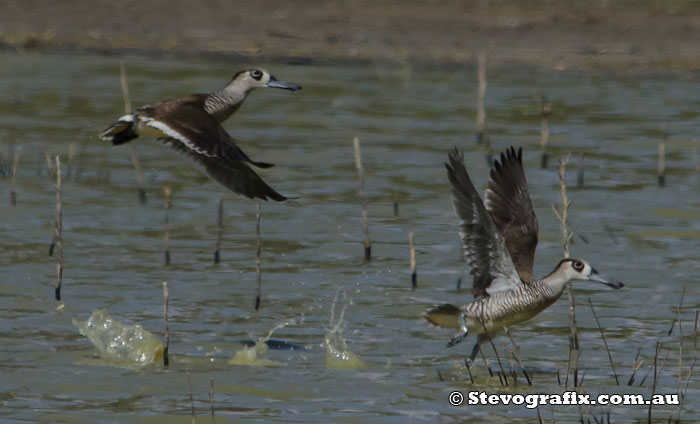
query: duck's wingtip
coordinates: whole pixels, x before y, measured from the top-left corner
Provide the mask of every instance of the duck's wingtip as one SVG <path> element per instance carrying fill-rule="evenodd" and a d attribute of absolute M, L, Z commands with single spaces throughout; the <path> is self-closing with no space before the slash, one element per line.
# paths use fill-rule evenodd
<path fill-rule="evenodd" d="M 445 165 L 448 170 L 453 169 L 461 162 L 463 162 L 463 152 L 456 147 L 458 146 L 453 146 L 448 153 L 448 162 L 445 163 Z"/>
<path fill-rule="evenodd" d="M 251 161 L 250 163 L 256 167 L 262 169 L 267 169 L 275 166 L 273 165 L 275 164 L 263 162 L 259 162 Z"/>

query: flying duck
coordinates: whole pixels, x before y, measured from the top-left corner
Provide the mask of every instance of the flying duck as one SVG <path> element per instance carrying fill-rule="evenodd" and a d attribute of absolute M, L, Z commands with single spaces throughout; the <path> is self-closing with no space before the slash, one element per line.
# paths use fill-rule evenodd
<path fill-rule="evenodd" d="M 269 168 L 273 164 L 253 161 L 238 147 L 235 141 L 224 129 L 221 124 L 237 111 L 252 89 L 268 87 L 289 90 L 295 93 L 303 88 L 299 85 L 279 80 L 262 69 L 250 69 L 238 72 L 222 90 L 207 94 L 194 94 L 184 97 L 141 107 L 136 112 L 124 115 L 102 132 L 101 137 L 115 145 L 125 144 L 141 135 L 156 137 L 171 148 L 188 156 L 204 168 L 209 176 L 227 188 L 249 198 L 270 199 L 281 201 L 288 199 L 268 186 L 253 170 L 248 164 L 261 168 Z"/>

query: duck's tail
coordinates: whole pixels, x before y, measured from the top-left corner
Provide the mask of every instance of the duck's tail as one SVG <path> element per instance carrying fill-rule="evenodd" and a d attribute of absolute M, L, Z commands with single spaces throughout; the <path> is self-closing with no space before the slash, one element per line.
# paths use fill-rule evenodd
<path fill-rule="evenodd" d="M 461 329 L 460 321 L 459 319 L 462 313 L 462 310 L 455 306 L 450 304 L 444 304 L 432 308 L 425 313 L 424 316 L 429 322 L 440 327 L 449 328 L 457 330 Z"/>
<path fill-rule="evenodd" d="M 101 138 L 107 141 L 111 141 L 113 145 L 119 145 L 124 144 L 138 137 L 136 131 L 138 123 L 138 117 L 134 114 L 128 114 L 121 117 L 101 133 Z"/>

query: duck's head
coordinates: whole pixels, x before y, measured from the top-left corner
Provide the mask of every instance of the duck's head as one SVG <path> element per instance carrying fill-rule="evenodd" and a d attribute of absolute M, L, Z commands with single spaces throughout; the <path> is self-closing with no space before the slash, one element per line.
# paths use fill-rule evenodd
<path fill-rule="evenodd" d="M 232 86 L 242 88 L 247 91 L 257 88 L 262 88 L 266 87 L 283 89 L 293 91 L 291 92 L 295 93 L 303 88 L 296 84 L 280 80 L 271 75 L 265 70 L 257 68 L 250 69 L 241 71 L 234 75 L 228 86 Z"/>
<path fill-rule="evenodd" d="M 608 286 L 614 289 L 619 289 L 625 286 L 622 282 L 610 279 L 601 274 L 586 261 L 582 259 L 568 258 L 561 261 L 556 268 L 555 273 L 562 273 L 567 281 L 576 280 L 585 280 L 597 282 Z"/>

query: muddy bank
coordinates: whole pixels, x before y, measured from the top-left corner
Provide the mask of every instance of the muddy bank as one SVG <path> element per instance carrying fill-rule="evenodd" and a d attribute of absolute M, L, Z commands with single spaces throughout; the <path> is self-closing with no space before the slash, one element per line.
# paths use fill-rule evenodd
<path fill-rule="evenodd" d="M 53 51 L 86 51 L 110 54 L 133 53 L 141 54 L 218 55 L 306 63 L 359 62 L 372 63 L 434 63 L 455 64 L 472 63 L 478 51 L 486 52 L 490 65 L 516 63 L 559 69 L 601 69 L 627 72 L 648 71 L 700 71 L 700 4 L 682 1 L 527 1 L 383 1 L 359 0 L 284 2 L 269 0 L 254 1 L 128 0 L 119 2 L 67 0 L 56 2 L 32 0 L 4 1 L 0 21 L 0 42 L 7 49 Z"/>

